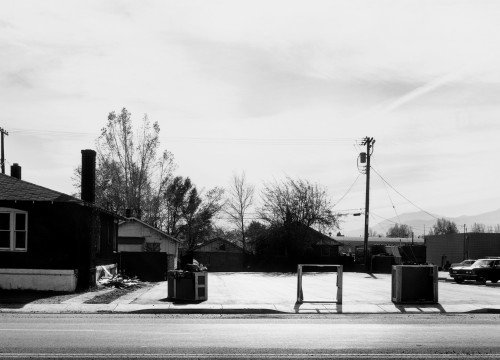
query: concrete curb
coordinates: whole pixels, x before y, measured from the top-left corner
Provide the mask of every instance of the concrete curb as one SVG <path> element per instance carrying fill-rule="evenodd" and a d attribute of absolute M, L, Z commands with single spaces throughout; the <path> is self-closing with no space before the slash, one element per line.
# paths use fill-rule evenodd
<path fill-rule="evenodd" d="M 296 279 L 293 275 L 273 274 L 266 276 L 261 276 L 254 274 L 218 274 L 212 276 L 211 283 L 213 294 L 209 300 L 201 302 L 170 302 L 167 298 L 168 293 L 167 282 L 160 282 L 147 289 L 140 289 L 124 295 L 107 304 L 92 304 L 84 302 L 110 290 L 106 289 L 99 292 L 79 294 L 61 303 L 27 302 L 20 301 L 16 304 L 16 299 L 7 297 L 0 299 L 0 313 L 101 314 L 226 314 L 296 315 L 372 314 L 439 314 L 500 313 L 500 302 L 497 297 L 500 286 L 485 286 L 468 288 L 463 285 L 450 284 L 454 281 L 444 272 L 440 272 L 439 281 L 444 287 L 446 296 L 439 296 L 441 302 L 434 304 L 423 303 L 413 304 L 395 304 L 391 302 L 390 274 L 380 274 L 372 276 L 355 273 L 346 273 L 350 280 L 351 287 L 346 287 L 342 305 L 325 301 L 332 294 L 325 292 L 312 293 L 307 299 L 322 299 L 318 302 L 294 303 L 296 292 Z M 319 288 L 325 284 L 323 274 L 308 277 L 309 286 Z M 478 295 L 471 296 L 470 289 L 477 291 Z M 275 296 L 278 291 L 281 296 Z"/>
<path fill-rule="evenodd" d="M 7 304 L 0 304 L 0 313 L 52 314 L 243 314 L 259 314 L 263 315 L 270 314 L 298 315 L 317 314 L 327 315 L 332 314 L 453 314 L 479 313 L 500 314 L 500 305 L 443 304 L 352 304 L 337 305 L 329 303 L 322 304 L 318 303 L 310 304 L 305 303 L 292 305 L 257 304 L 237 305 L 222 305 L 196 304 L 192 305 L 156 304 L 149 305 L 127 304 L 29 304 L 19 307 Z"/>

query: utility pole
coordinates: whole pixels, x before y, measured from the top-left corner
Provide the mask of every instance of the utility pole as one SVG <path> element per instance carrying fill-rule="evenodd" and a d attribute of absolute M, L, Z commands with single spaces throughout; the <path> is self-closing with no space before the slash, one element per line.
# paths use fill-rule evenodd
<path fill-rule="evenodd" d="M 2 128 L 0 126 L 1 140 L 1 155 L 0 153 L 1 170 L 2 174 L 5 174 L 5 165 L 4 146 L 4 135 L 8 135 L 8 132 Z"/>
<path fill-rule="evenodd" d="M 464 259 L 468 259 L 468 254 L 467 237 L 467 233 L 466 224 L 463 225 L 464 229 L 464 233 L 463 246 L 463 257 Z"/>
<path fill-rule="evenodd" d="M 373 151 L 373 147 L 375 140 L 369 137 L 365 137 L 362 141 L 361 145 L 366 145 L 367 149 L 366 152 L 366 186 L 365 209 L 365 218 L 364 241 L 364 249 L 365 265 L 365 269 L 368 271 L 370 263 L 368 252 L 369 213 L 369 202 L 370 180 L 370 161 L 371 155 Z"/>

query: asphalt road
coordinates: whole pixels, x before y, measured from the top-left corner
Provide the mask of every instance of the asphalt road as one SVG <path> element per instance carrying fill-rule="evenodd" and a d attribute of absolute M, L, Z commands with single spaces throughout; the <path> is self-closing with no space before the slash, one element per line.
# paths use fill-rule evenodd
<path fill-rule="evenodd" d="M 403 359 L 500 359 L 500 315 L 485 314 L 441 315 L 377 315 L 287 316 L 258 316 L 248 317 L 211 315 L 186 316 L 160 315 L 74 315 L 0 314 L 0 358 L 66 358 L 81 359 L 150 358 L 209 359 L 222 358 L 252 359 L 263 358 Z"/>

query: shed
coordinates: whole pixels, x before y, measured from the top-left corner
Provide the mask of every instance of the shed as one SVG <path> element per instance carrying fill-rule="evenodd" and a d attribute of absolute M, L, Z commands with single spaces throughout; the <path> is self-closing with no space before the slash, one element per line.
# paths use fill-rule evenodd
<path fill-rule="evenodd" d="M 174 270 L 178 261 L 179 251 L 179 240 L 163 231 L 156 228 L 135 217 L 132 217 L 120 222 L 118 228 L 118 252 L 122 253 L 127 252 L 158 252 L 167 254 L 168 262 L 167 270 Z"/>

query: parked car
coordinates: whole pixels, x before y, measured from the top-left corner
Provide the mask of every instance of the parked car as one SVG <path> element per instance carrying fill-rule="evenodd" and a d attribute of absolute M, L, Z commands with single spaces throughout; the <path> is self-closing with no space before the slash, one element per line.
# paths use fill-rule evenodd
<path fill-rule="evenodd" d="M 451 272 L 453 268 L 457 269 L 459 268 L 471 266 L 476 260 L 474 259 L 466 259 L 459 263 L 452 263 L 449 268 L 448 270 L 451 276 Z"/>
<path fill-rule="evenodd" d="M 483 282 L 490 281 L 495 284 L 500 278 L 500 259 L 479 259 L 469 266 L 451 268 L 450 275 L 457 283 L 461 283 L 465 280 L 473 280 Z"/>

